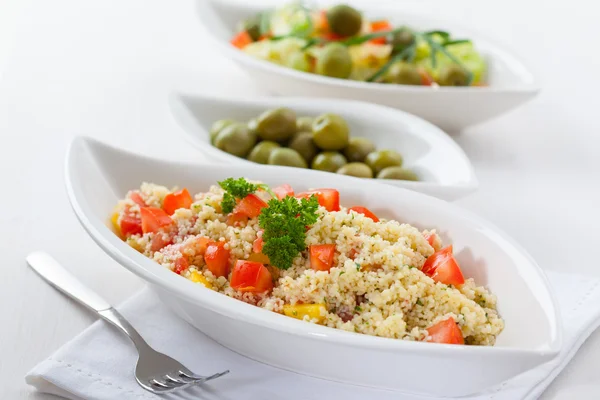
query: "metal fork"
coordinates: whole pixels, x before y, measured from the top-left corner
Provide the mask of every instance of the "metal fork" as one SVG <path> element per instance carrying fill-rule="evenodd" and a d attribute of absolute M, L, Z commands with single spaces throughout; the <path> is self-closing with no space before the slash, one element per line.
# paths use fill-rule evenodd
<path fill-rule="evenodd" d="M 135 377 L 141 387 L 153 393 L 162 394 L 211 380 L 227 374 L 229 370 L 209 376 L 203 376 L 195 374 L 179 362 L 168 356 L 152 349 L 127 320 L 108 303 L 93 291 L 85 286 L 48 254 L 41 252 L 33 252 L 26 257 L 27 263 L 41 276 L 54 287 L 94 311 L 102 318 L 116 327 L 130 338 L 138 351 L 139 355 L 135 371 Z"/>

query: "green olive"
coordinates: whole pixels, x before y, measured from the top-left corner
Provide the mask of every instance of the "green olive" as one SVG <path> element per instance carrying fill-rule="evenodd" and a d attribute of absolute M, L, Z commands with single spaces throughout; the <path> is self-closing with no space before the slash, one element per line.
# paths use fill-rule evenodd
<path fill-rule="evenodd" d="M 319 154 L 313 159 L 311 167 L 313 169 L 331 172 L 335 172 L 347 163 L 346 159 L 341 153 L 337 152 L 330 151 L 326 151 Z"/>
<path fill-rule="evenodd" d="M 465 69 L 460 66 L 456 64 L 450 64 L 441 68 L 438 76 L 437 83 L 442 86 L 468 86 L 469 82 L 469 73 Z"/>
<path fill-rule="evenodd" d="M 398 166 L 398 167 L 402 165 L 403 159 L 401 155 L 397 152 L 392 150 L 378 150 L 380 151 L 375 151 L 368 154 L 365 160 L 365 162 L 373 171 L 377 176 L 380 171 L 387 167 Z"/>
<path fill-rule="evenodd" d="M 399 62 L 392 65 L 388 71 L 385 78 L 385 82 L 391 83 L 411 85 L 422 85 L 422 81 L 421 76 L 418 71 L 416 67 L 410 64 L 402 62 Z"/>
<path fill-rule="evenodd" d="M 227 126 L 232 124 L 236 122 L 235 121 L 230 119 L 224 119 L 216 121 L 212 125 L 209 133 L 210 135 L 210 139 L 212 144 L 214 144 L 215 139 L 218 134 L 219 134 L 221 130 Z"/>
<path fill-rule="evenodd" d="M 414 43 L 415 37 L 413 33 L 406 29 L 403 29 L 394 33 L 388 40 L 389 44 L 393 46 L 392 54 L 395 54 L 403 50 L 407 47 Z"/>
<path fill-rule="evenodd" d="M 276 148 L 271 151 L 268 161 L 268 164 L 273 165 L 287 166 L 303 168 L 307 168 L 308 165 L 303 157 L 295 150 L 287 148 Z"/>
<path fill-rule="evenodd" d="M 296 121 L 296 128 L 297 132 L 308 132 L 312 131 L 312 126 L 314 119 L 315 118 L 309 117 L 298 117 Z"/>
<path fill-rule="evenodd" d="M 312 66 L 310 59 L 311 58 L 306 52 L 302 51 L 298 51 L 289 55 L 288 59 L 286 61 L 286 65 L 291 68 L 301 71 L 306 72 L 311 72 Z"/>
<path fill-rule="evenodd" d="M 367 178 L 373 178 L 373 172 L 369 166 L 364 163 L 360 162 L 352 162 L 343 166 L 337 170 L 337 173 L 356 177 Z"/>
<path fill-rule="evenodd" d="M 316 59 L 315 72 L 318 74 L 333 77 L 345 79 L 349 77 L 352 71 L 352 59 L 348 50 L 346 47 L 338 43 L 331 43 L 324 46 L 320 51 Z"/>
<path fill-rule="evenodd" d="M 277 141 L 289 139 L 296 131 L 296 114 L 292 109 L 286 108 L 275 108 L 277 109 L 267 110 L 257 117 L 255 123 L 251 121 L 251 129 L 256 131 L 259 137 L 265 140 L 270 140 Z"/>
<path fill-rule="evenodd" d="M 313 140 L 318 147 L 324 150 L 340 150 L 347 146 L 349 139 L 349 126 L 343 118 L 337 114 L 327 113 L 319 116 L 315 119 L 312 126 Z"/>
<path fill-rule="evenodd" d="M 369 140 L 365 138 L 361 137 L 353 137 L 352 139 L 351 137 L 347 146 L 344 150 L 344 154 L 350 162 L 362 162 L 369 153 L 375 151 L 375 145 Z"/>
<path fill-rule="evenodd" d="M 318 152 L 317 148 L 313 141 L 313 136 L 311 132 L 300 132 L 296 133 L 289 143 L 288 147 L 297 151 L 309 164 Z"/>
<path fill-rule="evenodd" d="M 362 24 L 362 17 L 359 11 L 347 5 L 341 4 L 342 5 L 337 5 L 331 8 L 327 11 L 327 18 L 331 31 L 342 36 L 352 36 L 356 34 L 360 31 Z"/>
<path fill-rule="evenodd" d="M 381 170 L 377 175 L 377 179 L 394 179 L 401 180 L 418 181 L 417 175 L 412 171 L 408 169 L 397 166 L 391 166 L 393 167 L 388 167 Z"/>
<path fill-rule="evenodd" d="M 281 147 L 278 143 L 271 141 L 262 141 L 254 146 L 254 147 L 248 156 L 248 160 L 254 162 L 262 164 L 267 164 L 270 154 L 273 149 Z"/>
<path fill-rule="evenodd" d="M 250 130 L 249 130 L 245 124 L 237 123 L 227 125 L 227 126 L 219 132 L 215 139 L 215 146 L 220 149 L 238 157 L 245 157 L 256 143 L 256 135 Z"/>

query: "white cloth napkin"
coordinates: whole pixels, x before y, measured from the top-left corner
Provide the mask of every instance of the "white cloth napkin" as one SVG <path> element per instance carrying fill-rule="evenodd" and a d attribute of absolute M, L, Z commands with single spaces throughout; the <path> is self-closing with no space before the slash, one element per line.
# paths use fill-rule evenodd
<path fill-rule="evenodd" d="M 415 395 L 337 383 L 294 373 L 259 363 L 231 351 L 221 346 L 169 312 L 149 289 L 144 289 L 118 308 L 132 324 L 153 347 L 179 360 L 196 373 L 210 374 L 230 368 L 231 373 L 208 384 L 165 396 L 154 395 L 141 389 L 134 380 L 133 372 L 136 359 L 135 349 L 127 338 L 104 321 L 98 321 L 29 372 L 25 380 L 40 391 L 74 399 L 112 400 L 117 399 L 189 399 L 222 400 L 246 399 L 251 400 L 306 400 L 329 399 L 362 400 L 366 399 L 399 400 L 432 400 L 432 397 Z M 501 400 L 536 399 L 566 365 L 589 335 L 600 325 L 600 280 L 576 275 L 549 272 L 548 276 L 557 296 L 565 328 L 564 349 L 557 359 L 508 381 L 488 392 L 462 399 L 475 400 Z"/>

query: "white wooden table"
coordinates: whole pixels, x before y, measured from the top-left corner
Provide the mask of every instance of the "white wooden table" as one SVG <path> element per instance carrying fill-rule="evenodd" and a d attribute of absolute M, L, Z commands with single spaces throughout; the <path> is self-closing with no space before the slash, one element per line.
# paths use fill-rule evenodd
<path fill-rule="evenodd" d="M 166 103 L 171 90 L 247 95 L 260 93 L 260 89 L 246 79 L 244 73 L 209 47 L 196 23 L 193 0 L 99 0 L 94 2 L 73 0 L 31 1 L 0 0 L 0 171 L 1 177 L 0 242 L 4 258 L 0 271 L 0 399 L 42 399 L 51 397 L 36 394 L 22 381 L 25 372 L 91 323 L 93 317 L 45 284 L 25 266 L 24 256 L 35 249 L 48 250 L 84 281 L 112 302 L 117 304 L 143 285 L 138 279 L 114 263 L 88 238 L 70 210 L 63 186 L 63 159 L 67 143 L 74 135 L 87 134 L 123 147 L 162 157 L 192 159 L 199 156 L 181 140 Z M 459 203 L 489 219 L 514 236 L 547 270 L 572 271 L 600 276 L 597 253 L 600 212 L 600 130 L 598 97 L 600 53 L 594 46 L 600 30 L 592 4 L 583 0 L 570 1 L 568 9 L 556 2 L 507 0 L 500 2 L 421 0 L 414 7 L 464 21 L 517 52 L 538 74 L 545 90 L 535 101 L 503 117 L 467 131 L 456 138 L 474 162 L 482 188 Z M 547 399 L 600 399 L 600 332 L 596 332 L 542 398 Z"/>

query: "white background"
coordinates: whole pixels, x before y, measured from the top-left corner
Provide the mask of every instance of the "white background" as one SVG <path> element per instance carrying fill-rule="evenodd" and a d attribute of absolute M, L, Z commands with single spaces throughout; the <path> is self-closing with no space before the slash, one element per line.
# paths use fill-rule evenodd
<path fill-rule="evenodd" d="M 0 0 L 0 217 L 0 247 L 4 256 L 0 271 L 0 399 L 43 399 L 51 397 L 35 394 L 23 382 L 25 372 L 91 323 L 94 318 L 45 284 L 27 268 L 23 257 L 32 250 L 47 250 L 110 302 L 118 303 L 141 287 L 141 282 L 102 253 L 80 227 L 70 209 L 63 187 L 62 168 L 67 143 L 74 135 L 85 134 L 141 152 L 168 158 L 194 159 L 200 157 L 180 139 L 177 126 L 169 114 L 166 98 L 171 90 L 246 96 L 261 93 L 242 71 L 211 49 L 196 22 L 193 0 L 29 0 Z M 414 2 L 415 9 L 446 18 L 459 19 L 515 52 L 536 72 L 543 84 L 543 93 L 532 102 L 503 117 L 471 129 L 455 138 L 473 160 L 481 186 L 479 191 L 458 203 L 488 218 L 515 237 L 547 270 L 574 271 L 600 277 L 597 227 L 600 220 L 600 106 L 599 53 L 597 44 L 600 28 L 592 1 L 574 0 L 569 2 L 508 0 L 489 2 L 474 0 L 423 0 Z M 596 332 L 542 398 L 547 399 L 600 399 L 600 332 Z"/>

